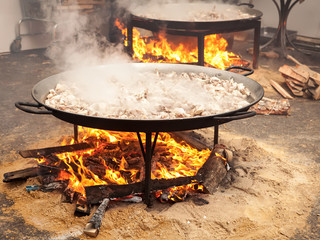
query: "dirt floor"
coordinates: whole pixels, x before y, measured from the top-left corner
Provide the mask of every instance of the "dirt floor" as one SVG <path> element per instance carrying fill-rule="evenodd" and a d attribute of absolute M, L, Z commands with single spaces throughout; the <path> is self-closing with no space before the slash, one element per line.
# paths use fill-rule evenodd
<path fill-rule="evenodd" d="M 98 239 L 230 239 L 320 239 L 320 130 L 320 114 L 319 101 L 300 98 L 290 100 L 291 112 L 289 116 L 260 115 L 247 119 L 228 123 L 220 127 L 220 143 L 224 144 L 233 151 L 235 155 L 229 175 L 213 195 L 200 195 L 210 203 L 202 206 L 196 205 L 191 196 L 184 202 L 172 204 L 163 204 L 155 202 L 153 208 L 148 208 L 142 203 L 131 204 L 127 203 L 113 203 L 105 214 Z M 44 56 L 44 50 L 34 50 L 0 56 L 1 112 L 0 174 L 24 168 L 33 164 L 33 160 L 22 159 L 16 152 L 19 150 L 55 146 L 59 144 L 62 135 L 72 135 L 72 125 L 63 122 L 51 116 L 28 114 L 14 108 L 15 101 L 32 101 L 30 94 L 33 85 L 42 79 L 60 71 L 55 67 L 51 60 Z M 37 179 L 33 178 L 26 181 L 14 183 L 0 183 L 0 239 L 92 239 L 83 234 L 83 229 L 90 217 L 73 217 L 75 205 L 61 202 L 61 194 L 56 192 L 44 193 L 39 191 L 31 192 L 25 191 L 25 186 L 37 183 Z M 269 84 L 269 79 L 284 82 L 277 69 L 283 63 L 294 65 L 283 58 L 275 60 L 261 58 L 259 69 L 251 77 L 260 83 L 264 88 L 267 96 L 273 98 L 281 98 Z M 313 66 L 319 71 L 319 54 L 307 56 L 292 52 L 301 61 Z M 213 142 L 213 128 L 197 130 L 210 146 Z"/>

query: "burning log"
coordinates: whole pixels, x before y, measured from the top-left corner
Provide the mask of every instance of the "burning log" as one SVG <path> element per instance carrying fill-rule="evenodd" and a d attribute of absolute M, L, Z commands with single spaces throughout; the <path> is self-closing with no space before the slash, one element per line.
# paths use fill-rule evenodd
<path fill-rule="evenodd" d="M 71 145 L 67 145 L 63 146 L 53 147 L 39 149 L 35 149 L 29 150 L 19 151 L 19 154 L 24 158 L 37 158 L 54 154 L 60 153 L 77 151 L 89 149 L 94 147 L 93 145 L 84 142 L 84 143 L 75 144 Z"/>
<path fill-rule="evenodd" d="M 184 141 L 192 147 L 197 149 L 199 150 L 208 149 L 209 147 L 194 137 L 190 135 L 193 132 L 189 132 L 183 131 L 185 132 L 175 132 L 170 135 L 178 142 Z"/>
<path fill-rule="evenodd" d="M 144 191 L 144 181 L 141 182 L 123 185 L 98 185 L 85 187 L 86 194 L 87 198 L 87 203 L 92 204 L 97 204 L 102 199 L 107 197 L 110 198 L 119 198 L 135 194 L 142 194 Z M 179 186 L 189 184 L 194 182 L 198 180 L 198 176 L 182 177 L 171 179 L 151 179 L 152 190 L 161 190 L 169 188 L 175 186 Z"/>
<path fill-rule="evenodd" d="M 109 204 L 110 200 L 109 198 L 105 198 L 100 205 L 87 224 L 84 229 L 84 233 L 88 235 L 88 236 L 95 237 L 99 234 L 99 230 L 101 226 L 103 216 Z"/>
<path fill-rule="evenodd" d="M 225 165 L 225 161 L 221 157 L 217 157 L 213 152 L 209 157 L 205 164 L 201 167 L 195 176 L 191 176 L 181 177 L 169 179 L 151 179 L 151 191 L 165 190 L 172 187 L 185 185 L 193 183 L 198 183 L 203 185 L 208 193 L 211 193 L 215 192 L 216 188 L 225 176 L 227 172 Z M 100 201 L 105 198 L 118 198 L 135 194 L 140 194 L 144 193 L 144 186 L 145 182 L 144 181 L 125 185 L 98 185 L 85 187 L 85 190 L 88 204 L 96 204 Z"/>
<path fill-rule="evenodd" d="M 132 203 L 138 203 L 142 202 L 142 197 L 138 196 L 129 196 L 131 197 L 121 199 L 121 202 Z"/>
<path fill-rule="evenodd" d="M 233 163 L 233 152 L 231 150 L 227 149 L 227 147 L 225 145 L 221 144 L 216 144 L 213 150 L 213 151 L 221 156 L 227 160 L 227 164 L 228 163 L 230 164 L 232 161 Z"/>

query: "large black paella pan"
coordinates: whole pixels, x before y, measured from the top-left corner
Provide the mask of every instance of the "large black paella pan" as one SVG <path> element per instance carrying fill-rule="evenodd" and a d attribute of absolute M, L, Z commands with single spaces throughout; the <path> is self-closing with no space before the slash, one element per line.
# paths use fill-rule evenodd
<path fill-rule="evenodd" d="M 166 132 L 181 131 L 204 128 L 219 125 L 231 121 L 254 116 L 256 112 L 248 112 L 249 107 L 256 103 L 263 97 L 264 91 L 261 85 L 255 81 L 245 76 L 231 72 L 199 66 L 183 64 L 145 63 L 129 63 L 127 64 L 113 64 L 91 67 L 86 69 L 64 72 L 54 75 L 42 80 L 35 85 L 32 90 L 32 96 L 36 103 L 16 102 L 16 107 L 28 113 L 41 114 L 51 114 L 61 120 L 77 125 L 107 130 L 135 132 Z M 203 73 L 225 80 L 233 79 L 236 83 L 241 83 L 251 92 L 247 99 L 248 104 L 242 108 L 231 111 L 208 116 L 204 116 L 187 118 L 164 119 L 150 120 L 110 118 L 91 116 L 64 111 L 53 108 L 45 104 L 45 99 L 49 93 L 50 89 L 54 89 L 61 79 L 70 76 L 75 72 L 78 76 L 83 71 L 87 73 L 91 71 L 96 74 L 100 72 L 110 71 L 116 67 L 122 69 L 133 68 L 140 72 L 151 72 L 157 70 L 160 72 L 168 73 L 172 72 Z"/>

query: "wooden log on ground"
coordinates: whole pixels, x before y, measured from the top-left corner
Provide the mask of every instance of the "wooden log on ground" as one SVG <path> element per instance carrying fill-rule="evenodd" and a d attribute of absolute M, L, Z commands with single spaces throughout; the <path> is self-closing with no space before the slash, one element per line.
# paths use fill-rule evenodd
<path fill-rule="evenodd" d="M 39 149 L 35 149 L 29 150 L 19 151 L 19 154 L 24 158 L 37 158 L 50 155 L 51 154 L 55 154 L 60 153 L 77 151 L 89 149 L 94 147 L 93 145 L 84 142 L 84 143 L 75 144 L 71 145 L 60 146 L 56 147 L 52 147 Z"/>
<path fill-rule="evenodd" d="M 53 174 L 58 172 L 61 171 L 60 169 L 52 168 L 41 166 L 40 165 L 36 167 L 32 167 L 20 170 L 5 173 L 4 176 L 3 182 L 10 182 L 28 179 L 28 178 L 32 177 L 48 175 L 49 174 Z"/>
<path fill-rule="evenodd" d="M 95 237 L 99 234 L 99 229 L 100 229 L 103 217 L 106 210 L 110 201 L 110 199 L 109 198 L 105 198 L 100 205 L 89 221 L 86 225 L 84 229 L 84 233 L 88 235 L 88 236 Z"/>
<path fill-rule="evenodd" d="M 293 97 L 284 89 L 276 82 L 272 80 L 270 80 L 270 82 L 271 86 L 275 88 L 283 97 L 289 99 L 293 99 Z"/>
<path fill-rule="evenodd" d="M 207 160 L 204 164 L 199 170 L 197 174 L 201 176 L 202 181 L 201 183 L 210 194 L 214 193 L 221 182 L 226 175 L 227 174 L 227 170 L 225 166 L 226 162 L 221 158 L 216 156 Z"/>
<path fill-rule="evenodd" d="M 39 171 L 39 167 L 30 167 L 32 168 L 28 168 L 11 172 L 8 172 L 3 175 L 4 179 L 3 178 L 3 182 L 9 182 L 21 180 L 24 180 L 30 177 L 33 177 L 38 176 Z"/>
<path fill-rule="evenodd" d="M 307 68 L 301 67 L 293 67 L 292 70 L 297 74 L 301 76 L 305 79 L 309 79 L 310 78 L 310 74 L 308 70 L 305 69 Z"/>
<path fill-rule="evenodd" d="M 319 86 L 315 89 L 309 89 L 309 90 L 312 94 L 312 95 L 315 100 L 319 100 L 320 98 L 320 86 Z"/>

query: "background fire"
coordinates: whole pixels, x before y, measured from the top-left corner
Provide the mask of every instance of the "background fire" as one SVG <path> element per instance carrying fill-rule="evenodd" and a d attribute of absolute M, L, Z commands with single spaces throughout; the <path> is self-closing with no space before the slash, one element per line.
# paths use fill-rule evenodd
<path fill-rule="evenodd" d="M 153 37 L 146 37 L 142 35 L 137 28 L 133 28 L 133 59 L 135 59 L 144 62 L 150 62 L 183 63 L 196 63 L 198 60 L 198 51 L 196 45 L 191 43 L 197 38 L 188 38 L 189 42 L 185 42 L 176 44 L 167 37 L 169 36 L 164 33 L 153 34 Z M 242 66 L 242 61 L 238 55 L 227 51 L 228 42 L 218 34 L 213 34 L 205 37 L 204 54 L 205 65 L 208 66 L 223 69 L 233 65 Z M 127 27 L 117 19 L 115 24 L 121 31 L 125 38 L 124 42 L 125 46 L 129 46 L 126 39 L 127 35 Z"/>

